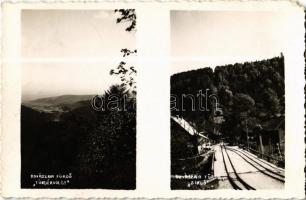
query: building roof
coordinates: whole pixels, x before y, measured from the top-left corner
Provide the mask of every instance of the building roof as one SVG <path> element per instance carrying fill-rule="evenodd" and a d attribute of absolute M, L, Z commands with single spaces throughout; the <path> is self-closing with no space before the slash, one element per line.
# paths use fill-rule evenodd
<path fill-rule="evenodd" d="M 197 135 L 207 139 L 209 139 L 201 133 L 200 133 L 185 120 L 185 119 L 178 117 L 171 116 L 171 120 L 172 119 L 177 123 L 191 135 Z"/>

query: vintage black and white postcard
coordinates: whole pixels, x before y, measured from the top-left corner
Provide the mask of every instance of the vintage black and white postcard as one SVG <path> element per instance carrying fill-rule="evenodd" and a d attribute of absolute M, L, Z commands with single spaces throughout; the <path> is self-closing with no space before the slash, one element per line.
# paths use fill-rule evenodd
<path fill-rule="evenodd" d="M 231 198 L 304 198 L 305 194 L 304 91 L 305 14 L 303 7 L 297 3 L 288 1 L 273 1 L 157 2 L 108 2 L 104 1 L 60 2 L 15 2 L 3 1 L 2 6 L 1 47 L 1 195 L 5 197 L 58 198 Z"/>

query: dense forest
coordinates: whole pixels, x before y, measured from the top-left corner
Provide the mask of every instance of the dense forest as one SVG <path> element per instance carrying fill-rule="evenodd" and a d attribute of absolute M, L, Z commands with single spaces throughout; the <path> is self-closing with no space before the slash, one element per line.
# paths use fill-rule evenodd
<path fill-rule="evenodd" d="M 21 130 L 22 188 L 33 188 L 33 182 L 30 178 L 31 174 L 65 174 L 72 173 L 72 178 L 69 184 L 58 186 L 40 186 L 36 185 L 37 188 L 96 188 L 122 189 L 135 189 L 136 163 L 136 117 L 135 104 L 136 100 L 134 95 L 121 86 L 114 85 L 102 95 L 107 105 L 107 100 L 110 95 L 115 95 L 121 99 L 125 94 L 128 98 L 124 105 L 121 105 L 115 109 L 103 111 L 95 111 L 92 107 L 90 100 L 78 102 L 71 101 L 73 105 L 69 105 L 69 111 L 65 102 L 65 109 L 58 109 L 66 111 L 59 113 L 50 113 L 37 110 L 22 104 L 21 111 Z M 57 103 L 53 101 L 53 106 Z"/>
<path fill-rule="evenodd" d="M 259 61 L 232 64 L 223 66 L 217 66 L 214 70 L 209 67 L 185 72 L 172 75 L 171 80 L 171 95 L 177 97 L 178 104 L 182 104 L 182 95 L 190 94 L 196 97 L 200 90 L 204 92 L 208 89 L 208 95 L 215 94 L 218 98 L 218 105 L 223 115 L 224 121 L 221 128 L 221 132 L 224 137 L 235 138 L 239 138 L 245 128 L 246 123 L 250 131 L 261 128 L 262 124 L 275 117 L 284 116 L 285 108 L 284 64 L 284 58 L 282 54 L 278 57 Z M 192 110 L 191 99 L 184 99 L 184 109 L 172 109 L 171 114 L 174 116 L 178 115 L 184 117 L 187 121 L 192 122 L 196 129 L 203 130 L 208 133 L 212 133 L 214 125 L 212 118 L 215 103 L 212 99 L 208 101 L 209 109 L 203 112 L 197 106 Z"/>

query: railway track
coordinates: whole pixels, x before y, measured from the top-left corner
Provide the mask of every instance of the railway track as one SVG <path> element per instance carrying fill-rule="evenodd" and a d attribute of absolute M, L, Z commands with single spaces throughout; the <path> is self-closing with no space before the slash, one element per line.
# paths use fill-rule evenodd
<path fill-rule="evenodd" d="M 285 176 L 281 174 L 280 175 L 279 169 L 271 165 L 268 165 L 271 167 L 267 167 L 267 163 L 264 162 L 258 159 L 253 158 L 245 153 L 241 151 L 234 149 L 226 147 L 223 147 L 226 149 L 231 151 L 236 154 L 259 171 L 261 173 L 283 183 L 285 182 Z"/>
<path fill-rule="evenodd" d="M 247 154 L 250 158 L 259 162 L 266 166 L 267 166 L 278 172 L 279 174 L 282 173 L 284 174 L 284 169 L 279 167 L 277 167 L 274 165 L 273 165 L 267 161 L 266 161 L 262 159 L 260 159 L 255 155 L 247 151 L 242 151 L 240 152 L 246 155 L 247 157 Z"/>
<path fill-rule="evenodd" d="M 236 190 L 241 190 L 245 189 L 250 190 L 255 190 L 255 188 L 250 185 L 243 180 L 239 175 L 236 170 L 229 155 L 228 154 L 226 147 L 221 145 L 221 151 L 224 165 L 227 176 L 230 183 L 232 187 Z M 226 157 L 229 162 L 230 165 L 229 166 L 226 162 Z M 231 173 L 229 172 L 229 168 L 231 168 L 233 172 L 234 173 Z M 225 153 L 222 152 L 224 151 Z"/>

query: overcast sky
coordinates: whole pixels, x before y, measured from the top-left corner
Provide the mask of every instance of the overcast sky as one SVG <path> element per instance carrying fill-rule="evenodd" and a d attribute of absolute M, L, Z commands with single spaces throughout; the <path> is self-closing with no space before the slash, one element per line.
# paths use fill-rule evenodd
<path fill-rule="evenodd" d="M 287 44 L 286 36 L 286 14 L 279 12 L 253 12 L 231 11 L 171 11 L 171 55 L 181 60 L 172 62 L 171 72 L 175 73 L 203 67 L 211 67 L 238 62 L 251 61 L 279 56 L 284 50 Z"/>
<path fill-rule="evenodd" d="M 25 58 L 76 58 L 89 58 L 96 57 L 94 58 L 121 56 L 120 52 L 121 48 L 133 48 L 136 46 L 135 41 L 135 34 L 126 32 L 125 29 L 128 25 L 123 23 L 116 24 L 116 18 L 119 14 L 115 14 L 113 10 L 22 10 L 22 56 Z"/>
<path fill-rule="evenodd" d="M 24 100 L 67 94 L 92 94 L 103 93 L 111 84 L 118 83 L 118 79 L 109 75 L 110 70 L 118 65 L 121 60 L 122 53 L 119 52 L 123 48 L 135 49 L 136 45 L 135 33 L 124 31 L 128 24 L 116 24 L 116 18 L 119 14 L 115 14 L 113 10 L 22 10 L 22 55 L 23 59 L 40 59 L 40 62 L 28 62 L 22 66 L 22 95 Z M 110 59 L 110 61 L 99 63 L 91 62 L 87 63 L 83 61 L 75 62 L 75 58 L 82 60 L 105 59 Z M 62 59 L 66 62 L 59 62 L 54 59 Z"/>

